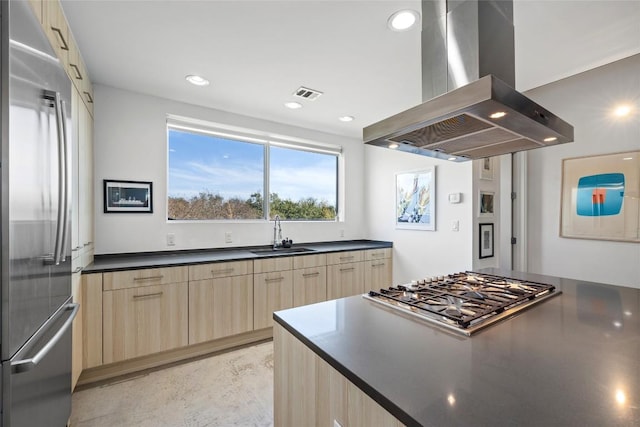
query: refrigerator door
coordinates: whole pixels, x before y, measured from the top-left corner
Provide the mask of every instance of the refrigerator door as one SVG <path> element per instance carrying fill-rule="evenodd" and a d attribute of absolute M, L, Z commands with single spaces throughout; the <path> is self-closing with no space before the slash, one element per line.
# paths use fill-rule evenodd
<path fill-rule="evenodd" d="M 71 410 L 71 357 L 70 353 L 72 334 L 72 322 L 80 305 L 70 303 L 71 299 L 51 318 L 47 321 L 17 354 L 10 360 L 2 364 L 3 381 L 4 385 L 2 425 L 13 427 L 66 426 Z"/>
<path fill-rule="evenodd" d="M 69 128 L 71 84 L 28 3 L 23 1 L 2 1 L 2 45 L 0 49 L 2 56 L 2 303 L 2 361 L 10 359 L 24 344 L 70 296 L 70 256 L 62 261 L 61 253 L 70 254 L 70 239 L 64 239 L 70 229 L 67 198 L 70 175 L 67 170 L 70 142 L 65 136 L 65 128 Z"/>

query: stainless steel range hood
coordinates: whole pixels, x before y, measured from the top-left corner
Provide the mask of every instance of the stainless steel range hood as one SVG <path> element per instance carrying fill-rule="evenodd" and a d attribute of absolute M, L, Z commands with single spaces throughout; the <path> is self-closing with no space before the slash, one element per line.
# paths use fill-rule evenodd
<path fill-rule="evenodd" d="M 440 0 L 423 0 L 422 5 L 423 26 L 422 47 L 423 98 L 429 101 L 364 128 L 363 139 L 364 143 L 454 161 L 464 161 L 565 143 L 573 141 L 573 127 L 546 109 L 515 90 L 513 39 L 513 6 L 511 1 L 481 0 L 454 1 Z"/>

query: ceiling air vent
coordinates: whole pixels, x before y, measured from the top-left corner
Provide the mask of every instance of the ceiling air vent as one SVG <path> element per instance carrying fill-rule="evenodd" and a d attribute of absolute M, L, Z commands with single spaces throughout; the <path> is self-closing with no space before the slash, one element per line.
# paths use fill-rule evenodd
<path fill-rule="evenodd" d="M 296 98 L 297 97 L 308 100 L 314 100 L 321 96 L 324 93 L 322 92 L 304 87 L 300 86 L 293 94 Z"/>

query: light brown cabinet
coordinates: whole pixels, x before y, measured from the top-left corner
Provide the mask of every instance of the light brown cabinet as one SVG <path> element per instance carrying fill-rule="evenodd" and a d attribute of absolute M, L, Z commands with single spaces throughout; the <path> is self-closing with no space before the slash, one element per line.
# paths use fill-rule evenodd
<path fill-rule="evenodd" d="M 79 309 L 72 324 L 72 383 L 71 388 L 73 391 L 83 369 L 83 330 L 84 322 L 83 318 L 84 314 L 84 305 L 82 301 L 83 297 L 82 295 L 81 274 L 78 272 L 71 275 L 72 287 L 72 302 L 79 304 Z"/>
<path fill-rule="evenodd" d="M 362 262 L 355 262 L 327 266 L 327 299 L 329 300 L 351 296 L 364 293 L 364 268 Z"/>
<path fill-rule="evenodd" d="M 297 256 L 293 258 L 293 307 L 325 301 L 327 297 L 326 254 L 317 254 L 315 255 Z"/>
<path fill-rule="evenodd" d="M 253 288 L 252 261 L 234 262 L 189 266 L 189 345 L 235 335 L 253 330 Z"/>
<path fill-rule="evenodd" d="M 103 360 L 105 364 L 147 355 L 188 345 L 188 282 L 177 283 L 136 287 L 103 292 Z"/>
<path fill-rule="evenodd" d="M 379 290 L 382 288 L 386 288 L 392 285 L 392 253 L 391 248 L 383 248 L 381 249 L 369 250 L 365 251 L 364 274 L 364 291 L 367 292 L 370 290 Z"/>
<path fill-rule="evenodd" d="M 256 330 L 273 326 L 273 321 L 272 316 L 274 311 L 293 307 L 293 279 L 292 270 L 294 257 L 287 256 L 253 260 L 254 278 L 254 329 Z"/>
<path fill-rule="evenodd" d="M 56 0 L 44 0 L 42 3 L 42 25 L 49 40 L 58 58 L 68 73 L 69 33 L 69 29 L 60 3 Z"/>

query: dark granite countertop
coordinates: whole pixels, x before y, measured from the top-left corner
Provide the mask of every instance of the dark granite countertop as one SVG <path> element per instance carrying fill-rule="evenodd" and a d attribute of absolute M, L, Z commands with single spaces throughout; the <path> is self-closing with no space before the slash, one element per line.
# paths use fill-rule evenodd
<path fill-rule="evenodd" d="M 183 265 L 258 259 L 286 256 L 295 256 L 347 251 L 372 249 L 393 247 L 391 242 L 368 240 L 351 240 L 349 241 L 340 241 L 294 244 L 294 248 L 304 247 L 312 250 L 305 252 L 289 252 L 283 251 L 258 255 L 251 252 L 251 250 L 267 249 L 269 246 L 262 246 L 210 249 L 153 252 L 143 253 L 131 253 L 100 255 L 96 256 L 93 263 L 83 269 L 83 274 L 160 267 L 179 266 Z"/>
<path fill-rule="evenodd" d="M 407 425 L 444 426 L 640 426 L 640 289 L 628 288 L 540 275 L 488 269 L 483 271 L 518 278 L 555 284 L 563 293 L 469 337 L 458 336 L 422 321 L 397 313 L 357 296 L 275 312 L 274 319 L 381 405 Z"/>

